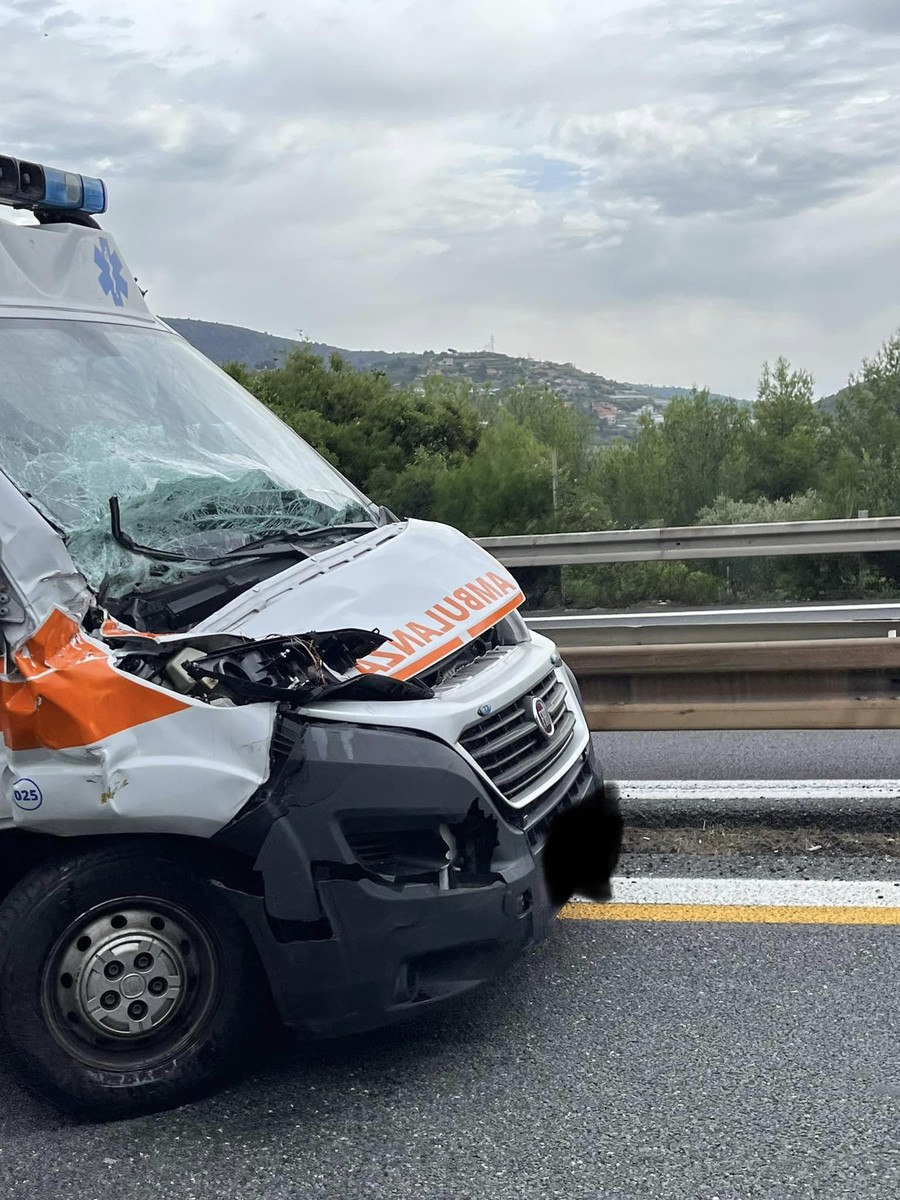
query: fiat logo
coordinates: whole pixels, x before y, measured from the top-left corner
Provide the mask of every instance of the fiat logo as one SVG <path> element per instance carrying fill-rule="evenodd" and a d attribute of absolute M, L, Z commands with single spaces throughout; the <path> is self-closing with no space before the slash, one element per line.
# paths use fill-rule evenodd
<path fill-rule="evenodd" d="M 542 699 L 538 698 L 531 698 L 530 705 L 532 718 L 543 736 L 548 739 L 552 737 L 555 730 L 554 721 L 546 705 Z"/>

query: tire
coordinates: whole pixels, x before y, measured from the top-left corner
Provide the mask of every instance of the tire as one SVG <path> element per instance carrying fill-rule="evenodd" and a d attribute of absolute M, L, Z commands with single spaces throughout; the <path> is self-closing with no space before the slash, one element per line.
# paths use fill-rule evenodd
<path fill-rule="evenodd" d="M 22 879 L 0 907 L 0 1032 L 7 1058 L 22 1083 L 62 1109 L 95 1118 L 131 1116 L 179 1105 L 213 1088 L 240 1066 L 266 1022 L 259 1017 L 269 996 L 263 972 L 244 926 L 204 871 L 201 856 L 150 836 L 60 856 L 38 867 Z"/>

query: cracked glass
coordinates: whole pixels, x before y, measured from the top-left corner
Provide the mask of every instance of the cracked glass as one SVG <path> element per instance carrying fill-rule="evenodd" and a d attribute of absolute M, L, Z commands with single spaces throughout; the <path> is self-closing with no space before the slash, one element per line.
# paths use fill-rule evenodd
<path fill-rule="evenodd" d="M 138 544 L 197 558 L 214 558 L 261 538 L 313 528 L 374 520 L 373 505 L 306 443 L 233 380 L 175 334 L 156 327 L 73 320 L 2 318 L 0 324 L 0 437 L 3 470 L 64 535 L 73 560 L 95 589 L 105 580 L 110 594 L 119 596 L 145 585 L 162 586 L 203 568 L 199 563 L 161 563 L 136 554 L 117 543 L 110 530 L 109 498 L 118 496 L 123 530 Z"/>

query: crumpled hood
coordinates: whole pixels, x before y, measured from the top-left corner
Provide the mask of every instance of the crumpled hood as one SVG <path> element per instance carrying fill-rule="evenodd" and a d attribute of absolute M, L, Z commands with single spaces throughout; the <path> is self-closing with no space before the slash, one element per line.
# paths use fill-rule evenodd
<path fill-rule="evenodd" d="M 254 587 L 193 629 L 191 634 L 228 633 L 253 639 L 343 628 L 377 629 L 391 639 L 358 664 L 361 670 L 406 678 L 443 658 L 483 632 L 524 601 L 522 592 L 510 573 L 486 551 L 452 527 L 411 520 L 403 524 L 388 526 L 318 555 Z"/>

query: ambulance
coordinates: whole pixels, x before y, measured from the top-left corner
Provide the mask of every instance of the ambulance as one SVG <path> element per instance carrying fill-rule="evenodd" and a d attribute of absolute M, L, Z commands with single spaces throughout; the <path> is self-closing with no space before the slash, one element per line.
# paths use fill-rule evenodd
<path fill-rule="evenodd" d="M 551 641 L 530 632 L 519 612 L 524 596 L 510 572 L 478 545 L 448 526 L 400 518 L 371 501 L 253 397 L 152 314 L 115 241 L 96 221 L 108 205 L 103 181 L 0 155 L 0 202 L 19 213 L 0 223 L 0 1025 L 5 1060 L 29 1087 L 63 1108 L 100 1118 L 151 1111 L 187 1101 L 232 1073 L 277 1021 L 307 1036 L 343 1035 L 421 1013 L 489 979 L 545 934 L 556 913 L 540 866 L 550 821 L 597 787 L 599 776 L 577 687 Z"/>

